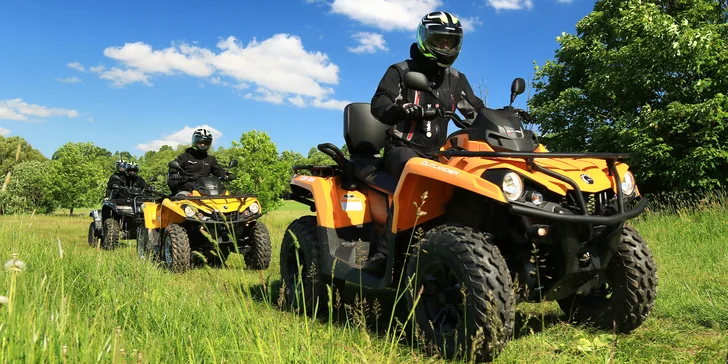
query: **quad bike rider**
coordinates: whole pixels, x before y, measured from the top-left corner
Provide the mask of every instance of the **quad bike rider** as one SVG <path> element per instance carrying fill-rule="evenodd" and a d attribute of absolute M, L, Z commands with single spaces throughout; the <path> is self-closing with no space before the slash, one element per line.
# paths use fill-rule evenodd
<path fill-rule="evenodd" d="M 105 249 L 113 249 L 117 247 L 119 240 L 130 239 L 135 239 L 137 235 L 138 221 L 141 211 L 139 206 L 142 201 L 151 197 L 152 188 L 142 177 L 138 175 L 139 167 L 137 163 L 132 163 L 121 160 L 117 162 L 117 172 L 109 178 L 107 190 L 107 195 L 104 199 L 101 210 L 93 210 L 89 213 L 93 220 L 89 227 L 88 242 L 90 246 L 95 247 L 99 245 Z"/>
<path fill-rule="evenodd" d="M 513 332 L 516 302 L 557 301 L 567 317 L 576 321 L 591 321 L 599 327 L 625 333 L 640 327 L 653 308 L 657 290 L 656 266 L 645 240 L 626 221 L 639 215 L 649 202 L 640 194 L 628 165 L 620 161 L 628 156 L 620 153 L 552 153 L 539 143 L 536 134 L 522 127 L 529 114 L 511 107 L 516 96 L 525 90 L 525 81 L 517 77 L 511 86 L 511 105 L 499 109 L 479 109 L 473 120 L 463 121 L 451 108 L 452 101 L 433 93 L 431 80 L 421 72 L 409 71 L 402 76 L 403 91 L 417 90 L 436 99 L 441 106 L 424 109 L 425 121 L 448 115 L 461 129 L 447 136 L 435 160 L 420 157 L 408 158 L 398 180 L 388 172 L 379 151 L 386 145 L 389 126 L 373 116 L 367 103 L 351 103 L 344 108 L 344 135 L 351 157 L 347 158 L 334 144 L 324 143 L 317 147 L 337 163 L 331 166 L 294 166 L 290 198 L 310 206 L 317 216 L 304 216 L 293 221 L 285 231 L 281 249 L 281 272 L 287 301 L 295 305 L 305 304 L 308 311 L 328 300 L 326 284 L 352 282 L 375 289 L 405 289 L 415 324 L 445 357 L 468 356 L 474 335 L 482 328 L 485 341 L 473 349 L 477 360 L 491 360 L 504 346 Z M 377 251 L 372 247 L 381 242 L 387 243 L 386 265 L 382 271 L 362 269 L 367 259 Z M 312 175 L 298 174 L 308 168 Z"/>
<path fill-rule="evenodd" d="M 172 194 L 155 203 L 148 202 L 144 204 L 145 227 L 161 238 L 157 244 L 151 238 L 148 245 L 139 247 L 140 257 L 150 256 L 154 259 L 161 259 L 169 270 L 182 273 L 191 267 L 193 250 L 206 259 L 224 262 L 230 253 L 235 252 L 242 254 L 247 267 L 256 270 L 269 268 L 271 254 L 271 246 L 269 234 L 266 226 L 258 220 L 262 215 L 260 203 L 254 194 L 231 194 L 222 182 L 234 180 L 235 176 L 220 166 L 214 156 L 208 155 L 207 151 L 212 143 L 212 135 L 206 129 L 197 129 L 192 136 L 192 146 L 174 160 L 169 162 L 168 184 Z M 229 168 L 237 167 L 237 160 L 231 160 Z"/>

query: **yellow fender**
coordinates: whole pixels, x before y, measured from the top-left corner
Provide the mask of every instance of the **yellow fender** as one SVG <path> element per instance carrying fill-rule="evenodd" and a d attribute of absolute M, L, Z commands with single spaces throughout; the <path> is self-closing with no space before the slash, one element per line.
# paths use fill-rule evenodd
<path fill-rule="evenodd" d="M 500 187 L 486 180 L 462 170 L 426 158 L 411 158 L 405 166 L 394 195 L 394 214 L 392 224 L 392 232 L 396 233 L 413 227 L 415 223 L 419 224 L 437 217 L 445 213 L 446 204 L 450 201 L 454 187 L 459 187 L 476 193 L 502 203 L 507 203 Z M 426 214 L 417 214 L 418 207 L 412 203 L 420 204 L 420 211 Z M 426 191 L 427 197 L 423 203 L 422 196 Z"/>

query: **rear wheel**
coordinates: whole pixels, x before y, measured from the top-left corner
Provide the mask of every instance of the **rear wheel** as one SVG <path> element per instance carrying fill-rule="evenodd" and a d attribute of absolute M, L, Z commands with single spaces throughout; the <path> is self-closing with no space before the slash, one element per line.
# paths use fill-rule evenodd
<path fill-rule="evenodd" d="M 322 274 L 320 259 L 320 244 L 316 231 L 317 225 L 316 216 L 304 216 L 290 223 L 285 233 L 282 243 L 280 257 L 280 267 L 282 280 L 285 286 L 284 293 L 287 304 L 303 311 L 304 307 L 307 314 L 315 312 L 328 312 L 328 297 L 326 284 L 331 282 L 325 281 L 326 274 Z M 338 286 L 335 281 L 334 286 Z"/>
<path fill-rule="evenodd" d="M 112 216 L 103 221 L 103 233 L 102 248 L 110 250 L 115 249 L 118 245 L 120 232 L 119 231 L 119 224 Z"/>
<path fill-rule="evenodd" d="M 163 257 L 166 267 L 173 272 L 180 273 L 184 272 L 190 269 L 191 265 L 191 252 L 188 234 L 182 226 L 173 223 L 166 228 L 164 233 L 163 252 Z"/>
<path fill-rule="evenodd" d="M 558 301 L 561 308 L 573 322 L 590 322 L 603 329 L 610 331 L 616 329 L 620 333 L 627 333 L 637 328 L 646 320 L 654 305 L 657 293 L 658 280 L 653 256 L 645 241 L 635 228 L 625 224 L 621 236 L 616 255 L 612 257 L 601 281 L 583 287 L 585 292 L 579 292 L 567 298 Z"/>
<path fill-rule="evenodd" d="M 252 242 L 251 250 L 244 254 L 244 259 L 246 266 L 254 270 L 264 270 L 268 268 L 270 264 L 272 252 L 270 237 L 267 227 L 261 222 L 257 221 L 252 227 L 250 231 L 250 239 Z"/>
<path fill-rule="evenodd" d="M 427 340 L 434 344 L 442 355 L 448 359 L 456 356 L 470 357 L 473 352 L 477 361 L 490 360 L 504 347 L 513 329 L 515 318 L 515 300 L 509 272 L 504 259 L 497 248 L 490 243 L 488 236 L 468 227 L 453 225 L 443 225 L 428 231 L 407 261 L 407 274 L 414 284 L 414 289 L 409 289 L 407 296 L 410 310 L 414 310 L 415 322 Z"/>

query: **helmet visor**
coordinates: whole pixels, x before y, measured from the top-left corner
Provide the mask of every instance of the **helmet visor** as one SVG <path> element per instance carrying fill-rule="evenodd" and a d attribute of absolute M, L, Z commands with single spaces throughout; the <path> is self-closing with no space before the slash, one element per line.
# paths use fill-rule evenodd
<path fill-rule="evenodd" d="M 424 38 L 424 42 L 427 48 L 428 48 L 432 51 L 447 55 L 456 55 L 460 52 L 462 41 L 462 35 L 457 34 L 436 32 L 436 31 L 425 30 Z"/>
<path fill-rule="evenodd" d="M 212 142 L 211 138 L 207 138 L 202 136 L 197 136 L 196 134 L 193 138 L 193 145 L 202 150 L 209 148 Z"/>

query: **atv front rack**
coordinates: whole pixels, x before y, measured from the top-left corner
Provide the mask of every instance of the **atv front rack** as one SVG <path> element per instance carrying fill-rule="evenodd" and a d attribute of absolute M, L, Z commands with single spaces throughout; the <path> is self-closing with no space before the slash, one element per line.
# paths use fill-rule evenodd
<path fill-rule="evenodd" d="M 447 157 L 458 157 L 513 158 L 523 158 L 528 164 L 529 172 L 534 170 L 567 183 L 573 188 L 582 215 L 569 215 L 542 210 L 523 204 L 511 202 L 510 209 L 512 213 L 576 223 L 588 223 L 609 225 L 632 218 L 640 214 L 648 204 L 648 200 L 643 197 L 635 208 L 625 212 L 621 179 L 615 165 L 616 160 L 630 158 L 629 153 L 549 153 L 527 152 L 498 152 L 446 150 L 436 154 Z M 564 158 L 589 158 L 606 160 L 610 176 L 614 176 L 617 193 L 617 202 L 618 210 L 616 214 L 607 216 L 594 216 L 589 214 L 583 195 L 577 183 L 570 178 L 534 163 L 537 158 L 545 159 Z"/>

